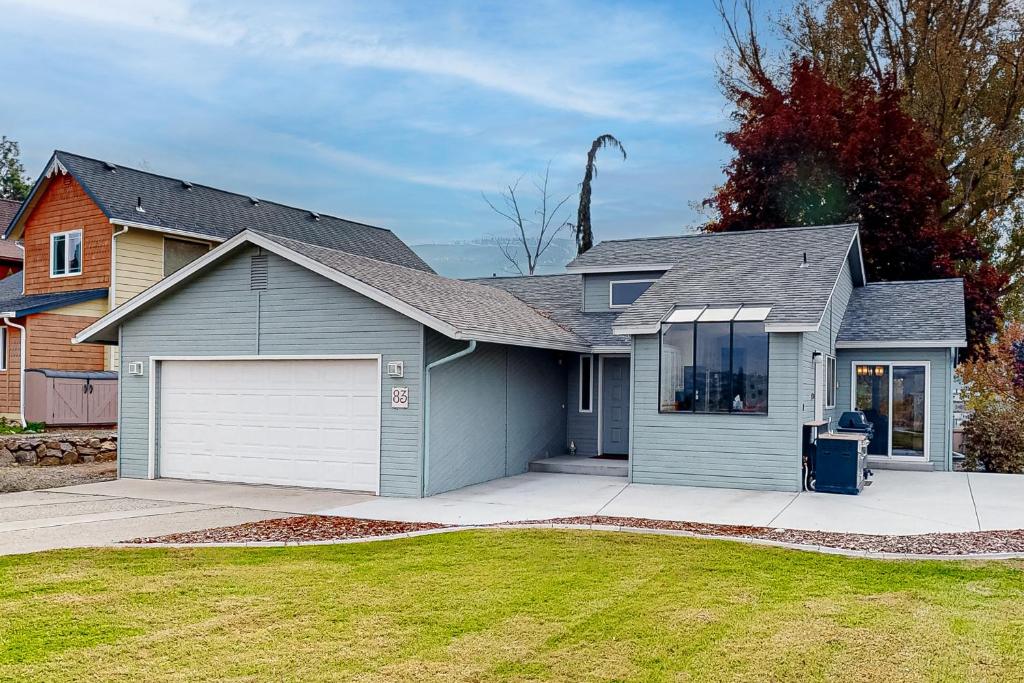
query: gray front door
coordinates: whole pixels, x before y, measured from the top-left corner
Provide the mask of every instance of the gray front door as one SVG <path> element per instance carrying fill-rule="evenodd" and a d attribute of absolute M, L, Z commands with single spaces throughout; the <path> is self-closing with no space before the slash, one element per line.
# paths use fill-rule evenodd
<path fill-rule="evenodd" d="M 608 357 L 603 359 L 602 374 L 602 387 L 600 408 L 602 428 L 602 453 L 609 455 L 627 455 L 629 440 L 629 409 L 630 359 L 626 357 Z"/>

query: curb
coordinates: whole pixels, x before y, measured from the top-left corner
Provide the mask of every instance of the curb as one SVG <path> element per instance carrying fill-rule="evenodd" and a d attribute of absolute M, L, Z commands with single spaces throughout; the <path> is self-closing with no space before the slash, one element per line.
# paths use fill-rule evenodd
<path fill-rule="evenodd" d="M 523 523 L 498 523 L 500 524 L 454 526 L 379 536 L 371 536 L 329 540 L 303 541 L 258 541 L 191 543 L 114 543 L 107 547 L 126 548 L 246 548 L 303 547 L 341 545 L 395 540 L 466 531 L 495 529 L 518 530 L 552 529 L 563 530 L 583 530 L 654 535 L 725 541 L 846 557 L 866 559 L 918 561 L 923 560 L 952 561 L 982 561 L 1024 559 L 1024 552 L 1008 552 L 953 554 L 894 553 L 857 550 L 749 537 L 702 534 L 682 530 L 597 524 Z"/>

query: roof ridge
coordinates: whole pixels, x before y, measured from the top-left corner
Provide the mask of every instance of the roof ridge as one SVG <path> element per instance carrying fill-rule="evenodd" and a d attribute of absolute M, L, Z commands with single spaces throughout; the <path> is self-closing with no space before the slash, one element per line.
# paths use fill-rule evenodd
<path fill-rule="evenodd" d="M 180 183 L 188 183 L 195 187 L 199 187 L 209 190 L 242 198 L 248 200 L 257 199 L 260 203 L 270 204 L 292 210 L 313 213 L 313 210 L 251 195 L 224 189 L 205 184 L 133 167 L 75 153 L 57 149 L 54 154 L 63 154 L 94 162 L 113 165 L 118 169 L 122 169 Z M 382 227 L 334 215 L 315 211 L 319 216 L 347 222 L 353 224 L 384 231 L 393 232 L 390 228 Z"/>
<path fill-rule="evenodd" d="M 514 280 L 521 279 L 528 280 L 540 278 L 563 277 L 579 277 L 579 273 L 553 273 L 549 274 L 521 275 L 495 276 L 488 276 L 465 278 L 455 278 L 464 281 L 482 281 L 505 280 Z"/>
<path fill-rule="evenodd" d="M 675 235 L 664 235 L 603 240 L 597 244 L 611 242 L 624 242 L 651 241 L 665 239 L 673 239 L 735 235 L 740 235 L 756 233 L 768 233 L 823 229 L 850 227 L 859 227 L 857 223 L 838 223 L 836 224 L 829 224 L 806 226 L 789 226 L 774 228 L 753 229 L 738 231 L 708 232 L 704 231 Z M 580 257 L 585 256 L 583 253 Z"/>

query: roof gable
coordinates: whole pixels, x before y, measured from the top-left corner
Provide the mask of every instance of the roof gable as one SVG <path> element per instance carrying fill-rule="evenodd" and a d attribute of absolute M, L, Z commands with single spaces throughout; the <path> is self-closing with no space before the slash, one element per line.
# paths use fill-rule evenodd
<path fill-rule="evenodd" d="M 416 269 L 430 271 L 430 267 L 390 230 L 251 197 L 61 151 L 55 151 L 45 173 L 40 176 L 25 206 L 29 206 L 41 185 L 55 173 L 70 173 L 112 222 L 205 238 L 214 241 L 225 241 L 245 230 L 257 230 Z M 16 234 L 26 211 L 24 207 L 8 228 L 8 234 Z"/>
<path fill-rule="evenodd" d="M 75 342 L 114 342 L 119 322 L 139 311 L 151 301 L 178 286 L 248 242 L 255 244 L 335 281 L 452 338 L 566 350 L 586 350 L 586 341 L 506 292 L 474 283 L 446 278 L 430 272 L 379 261 L 342 251 L 309 244 L 271 234 L 245 231 L 105 316 L 75 337 Z"/>

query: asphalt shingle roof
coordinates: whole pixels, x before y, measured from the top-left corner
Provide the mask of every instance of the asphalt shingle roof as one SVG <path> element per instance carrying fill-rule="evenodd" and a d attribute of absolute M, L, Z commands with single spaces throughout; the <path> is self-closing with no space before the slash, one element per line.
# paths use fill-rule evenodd
<path fill-rule="evenodd" d="M 13 313 L 18 316 L 39 312 L 86 301 L 108 297 L 108 289 L 95 289 L 32 295 L 27 296 L 23 295 L 23 273 L 20 272 L 0 280 L 0 312 Z"/>
<path fill-rule="evenodd" d="M 248 196 L 117 165 L 112 168 L 106 162 L 62 151 L 55 151 L 55 157 L 86 189 L 110 218 L 179 230 L 225 240 L 247 229 L 255 230 L 368 257 L 420 270 L 431 271 L 430 267 L 390 230 L 322 214 L 317 219 L 310 211 L 259 199 L 257 204 Z M 136 210 L 139 197 L 145 213 Z"/>
<path fill-rule="evenodd" d="M 536 344 L 563 348 L 583 347 L 588 344 L 584 339 L 528 305 L 508 292 L 476 283 L 447 278 L 434 273 L 392 264 L 267 233 L 258 233 L 287 248 L 300 253 L 331 269 L 354 278 L 456 328 L 468 338 L 474 338 L 474 334 L 497 335 L 528 345 Z"/>
<path fill-rule="evenodd" d="M 857 232 L 857 225 L 846 225 L 705 234 L 666 239 L 663 253 L 676 263 L 634 303 L 619 316 L 615 327 L 632 327 L 656 324 L 675 307 L 721 306 L 743 304 L 772 305 L 766 324 L 816 325 L 820 320 Z M 806 253 L 807 265 L 802 264 Z"/>
<path fill-rule="evenodd" d="M 0 227 L 6 229 L 20 208 L 21 202 L 16 200 L 6 199 L 0 199 Z"/>
<path fill-rule="evenodd" d="M 592 268 L 599 269 L 608 268 L 619 269 L 625 266 L 639 266 L 641 270 L 648 267 L 658 271 L 675 262 L 673 255 L 678 247 L 695 235 L 651 237 L 630 239 L 602 241 L 566 265 L 567 271 L 579 268 L 588 269 Z"/>
<path fill-rule="evenodd" d="M 617 346 L 628 349 L 630 343 L 629 337 L 613 334 L 611 327 L 621 311 L 584 313 L 581 309 L 583 280 L 580 274 L 560 274 L 494 278 L 480 278 L 467 281 L 507 291 L 526 303 L 574 332 L 593 346 Z"/>
<path fill-rule="evenodd" d="M 837 342 L 942 341 L 966 342 L 966 329 L 963 280 L 955 279 L 872 283 L 854 290 L 837 338 Z"/>

